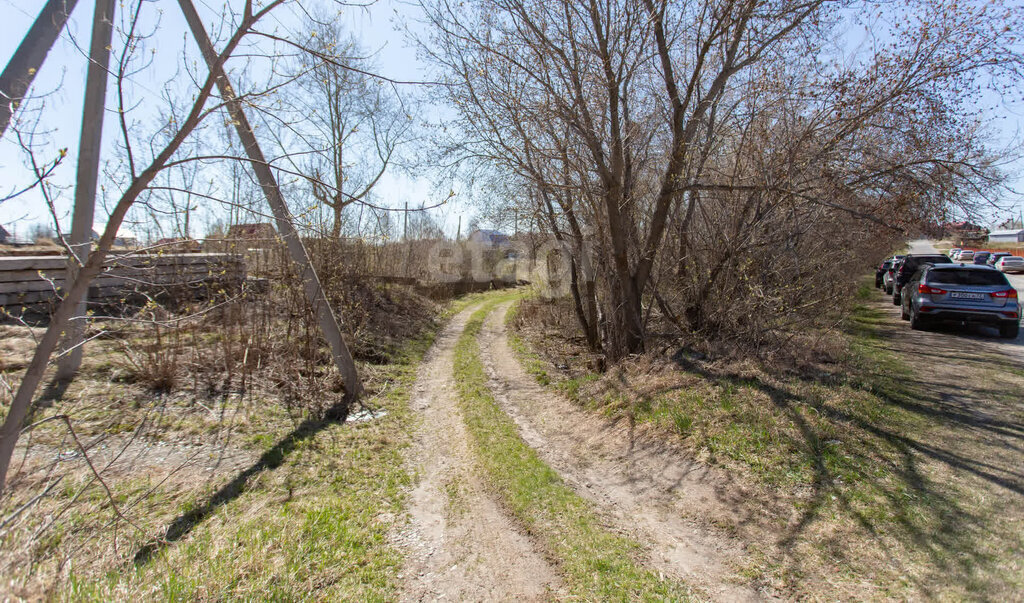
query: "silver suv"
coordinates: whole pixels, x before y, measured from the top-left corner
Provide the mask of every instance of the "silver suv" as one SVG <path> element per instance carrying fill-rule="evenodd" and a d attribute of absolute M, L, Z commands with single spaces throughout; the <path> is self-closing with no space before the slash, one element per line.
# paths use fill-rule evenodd
<path fill-rule="evenodd" d="M 1002 273 L 992 267 L 980 265 L 940 264 L 936 265 L 925 265 L 912 276 L 903 289 L 901 299 L 902 317 L 910 322 L 913 329 L 921 330 L 934 323 L 944 321 L 965 322 L 987 324 L 998 327 L 1002 338 L 1014 338 L 1018 336 L 1021 317 L 1021 307 L 1017 292 Z"/>

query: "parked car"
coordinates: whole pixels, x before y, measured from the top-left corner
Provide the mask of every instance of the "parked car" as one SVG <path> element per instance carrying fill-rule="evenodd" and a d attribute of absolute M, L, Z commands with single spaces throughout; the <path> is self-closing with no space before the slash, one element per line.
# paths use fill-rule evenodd
<path fill-rule="evenodd" d="M 925 264 L 949 264 L 953 262 L 948 256 L 937 254 L 909 254 L 904 259 L 898 270 L 893 277 L 892 290 L 892 299 L 893 305 L 900 305 L 901 301 L 901 293 L 903 288 L 912 276 Z"/>
<path fill-rule="evenodd" d="M 981 265 L 987 265 L 987 261 L 991 254 L 990 252 L 984 251 L 976 251 L 973 258 L 973 263 Z"/>
<path fill-rule="evenodd" d="M 955 260 L 961 262 L 966 262 L 973 261 L 975 252 L 973 250 L 965 249 L 958 253 Z"/>
<path fill-rule="evenodd" d="M 875 288 L 881 288 L 883 284 L 883 275 L 888 271 L 892 264 L 892 259 L 885 259 L 879 266 L 876 271 L 875 280 Z"/>
<path fill-rule="evenodd" d="M 996 263 L 994 267 L 1000 271 L 1006 273 L 1020 273 L 1024 272 L 1024 258 L 1017 256 L 1002 256 Z"/>
<path fill-rule="evenodd" d="M 901 303 L 901 316 L 909 321 L 913 329 L 922 330 L 935 323 L 946 321 L 987 324 L 997 327 L 1002 338 L 1016 338 L 1019 333 L 1021 310 L 1018 294 L 1002 273 L 988 266 L 966 265 L 940 265 L 924 265 L 909 279 L 904 288 Z"/>
<path fill-rule="evenodd" d="M 950 249 L 947 255 L 952 259 L 955 259 L 956 255 L 963 249 L 960 248 L 954 248 Z"/>
<path fill-rule="evenodd" d="M 883 290 L 887 295 L 891 295 L 893 291 L 893 284 L 895 277 L 895 275 L 903 261 L 903 258 L 893 260 L 893 261 L 889 269 L 883 275 Z"/>
<path fill-rule="evenodd" d="M 996 262 L 1002 257 L 1013 255 L 1008 252 L 992 252 L 987 259 L 986 264 L 990 266 L 994 266 Z"/>

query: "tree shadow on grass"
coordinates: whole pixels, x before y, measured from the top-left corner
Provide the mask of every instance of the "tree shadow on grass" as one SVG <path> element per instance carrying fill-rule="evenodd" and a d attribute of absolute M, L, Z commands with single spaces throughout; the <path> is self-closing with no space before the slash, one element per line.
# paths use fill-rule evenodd
<path fill-rule="evenodd" d="M 949 441 L 927 440 L 900 425 L 900 414 L 884 413 L 800 394 L 801 385 L 845 387 L 878 397 L 880 405 L 894 407 L 935 424 L 938 420 L 958 434 L 966 429 L 972 437 L 1005 443 L 1024 436 L 1024 425 L 1010 420 L 983 417 L 969 411 L 943 408 L 940 395 L 933 399 L 916 395 L 917 384 L 870 390 L 832 378 L 818 379 L 802 377 L 794 387 L 780 386 L 762 379 L 712 371 L 695 363 L 686 363 L 685 368 L 727 388 L 748 388 L 765 393 L 780 416 L 791 422 L 799 436 L 793 447 L 811 473 L 809 500 L 803 501 L 799 513 L 778 540 L 791 568 L 798 571 L 802 557 L 794 551 L 816 521 L 846 516 L 881 544 L 888 538 L 897 538 L 907 549 L 927 555 L 931 569 L 922 576 L 917 571 L 902 572 L 925 593 L 944 587 L 933 578 L 939 572 L 960 583 L 975 581 L 978 568 L 992 560 L 988 550 L 993 538 L 1001 537 L 999 518 L 986 515 L 991 509 L 977 508 L 934 470 L 936 465 L 964 487 L 961 477 L 976 478 L 1015 499 L 1024 495 L 1024 474 L 1012 453 L 994 460 L 977 451 L 969 439 L 962 445 L 948 446 Z M 829 557 L 843 563 L 857 563 L 849 543 L 837 542 L 828 547 Z M 902 565 L 901 555 L 884 549 L 879 549 L 894 567 Z"/>
<path fill-rule="evenodd" d="M 220 507 L 236 499 L 246 491 L 250 479 L 265 471 L 278 468 L 292 451 L 302 442 L 310 439 L 332 425 L 344 422 L 348 414 L 347 406 L 340 405 L 328 410 L 324 419 L 306 419 L 291 432 L 262 454 L 254 464 L 240 473 L 214 493 L 201 505 L 177 517 L 168 527 L 164 535 L 156 541 L 146 544 L 137 551 L 133 560 L 136 565 L 144 565 L 163 549 L 184 537 Z"/>

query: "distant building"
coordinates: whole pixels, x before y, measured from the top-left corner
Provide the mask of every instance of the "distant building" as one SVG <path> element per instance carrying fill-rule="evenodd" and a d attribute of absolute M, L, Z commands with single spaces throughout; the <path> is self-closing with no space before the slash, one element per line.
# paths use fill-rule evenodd
<path fill-rule="evenodd" d="M 1011 242 L 1024 243 L 1024 229 L 1011 229 L 1007 230 L 996 230 L 989 233 L 988 241 L 994 243 Z"/>
<path fill-rule="evenodd" d="M 250 223 L 230 226 L 226 238 L 231 239 L 256 240 L 266 240 L 270 241 L 277 238 L 277 233 L 271 223 Z"/>
<path fill-rule="evenodd" d="M 982 226 L 966 221 L 949 223 L 946 227 L 948 234 L 956 246 L 965 247 L 973 247 L 984 245 L 988 238 L 988 230 Z"/>
<path fill-rule="evenodd" d="M 0 244 L 8 244 L 9 242 L 13 242 L 10 233 L 0 224 Z"/>
<path fill-rule="evenodd" d="M 967 221 L 962 221 L 960 222 L 954 222 L 947 225 L 947 229 L 955 231 L 980 231 L 985 229 L 981 226 Z"/>
<path fill-rule="evenodd" d="M 507 247 L 512 245 L 511 238 L 507 235 L 498 231 L 480 229 L 472 232 L 468 238 L 469 242 L 479 244 L 493 248 Z"/>

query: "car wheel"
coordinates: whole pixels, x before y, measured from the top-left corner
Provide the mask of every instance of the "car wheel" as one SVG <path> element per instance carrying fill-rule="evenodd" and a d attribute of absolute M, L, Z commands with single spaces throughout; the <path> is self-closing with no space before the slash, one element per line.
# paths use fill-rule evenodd
<path fill-rule="evenodd" d="M 901 303 L 901 319 L 905 321 L 910 319 L 910 316 L 905 307 Z"/>
<path fill-rule="evenodd" d="M 1000 337 L 1007 339 L 1017 339 L 1019 332 L 1019 323 L 1011 323 L 1013 324 L 1001 325 L 1000 328 Z"/>
<path fill-rule="evenodd" d="M 910 323 L 910 327 L 914 330 L 926 330 L 927 324 L 924 319 L 920 317 L 918 313 L 912 309 L 909 317 Z"/>
<path fill-rule="evenodd" d="M 900 305 L 901 303 L 901 297 L 900 293 L 897 291 L 892 294 L 892 301 L 893 305 Z"/>

